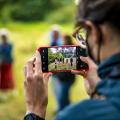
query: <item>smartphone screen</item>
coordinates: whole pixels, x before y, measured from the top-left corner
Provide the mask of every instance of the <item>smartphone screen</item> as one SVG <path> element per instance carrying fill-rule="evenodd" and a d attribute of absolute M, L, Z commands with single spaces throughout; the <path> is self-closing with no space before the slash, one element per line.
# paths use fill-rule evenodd
<path fill-rule="evenodd" d="M 80 56 L 87 56 L 87 50 L 79 47 L 80 46 L 56 46 L 54 47 L 41 47 L 39 50 L 41 55 L 42 65 L 42 71 L 45 72 L 65 72 L 73 70 L 87 69 L 87 65 L 80 60 Z"/>

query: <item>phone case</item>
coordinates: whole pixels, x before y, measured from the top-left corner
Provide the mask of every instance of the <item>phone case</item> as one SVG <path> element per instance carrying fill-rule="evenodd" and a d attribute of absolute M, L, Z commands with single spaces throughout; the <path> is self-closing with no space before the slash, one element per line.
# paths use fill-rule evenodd
<path fill-rule="evenodd" d="M 42 49 L 48 49 L 48 48 L 69 48 L 69 47 L 76 47 L 76 49 L 81 46 L 76 46 L 76 45 L 64 45 L 64 46 L 43 46 L 43 47 L 41 47 L 38 50 L 41 55 L 41 51 Z M 42 71 L 46 73 L 46 72 L 51 72 L 51 73 L 58 73 L 58 72 L 71 72 L 71 70 L 55 70 L 55 71 L 45 71 L 43 67 L 44 66 L 44 63 L 43 62 L 45 62 L 45 67 L 49 66 L 48 65 L 46 66 L 47 63 L 49 62 L 47 61 L 48 59 L 46 60 L 46 62 L 42 59 L 42 55 L 41 58 L 42 60 L 41 61 L 42 61 Z M 77 69 L 77 63 L 76 63 L 76 69 L 73 70 L 80 71 L 84 69 L 86 70 L 88 69 L 88 66 L 86 65 L 86 63 L 84 63 L 82 65 L 84 64 L 86 67 L 83 68 L 82 67 L 80 69 Z M 86 56 L 86 55 L 84 55 L 84 53 L 82 53 L 83 55 L 82 56 Z M 45 56 L 44 57 L 48 57 L 48 55 Z M 81 48 L 82 50 L 83 48 Z M 80 57 L 78 59 L 80 59 Z M 46 69 L 48 69 L 47 67 Z M 76 59 L 77 59 L 77 56 Z M 77 50 L 76 50 L 77 51 Z M 77 61 L 77 60 L 76 60 Z M 80 61 L 79 61 L 80 62 Z M 54 63 L 55 64 L 55 63 Z M 80 64 L 80 63 L 79 63 Z"/>

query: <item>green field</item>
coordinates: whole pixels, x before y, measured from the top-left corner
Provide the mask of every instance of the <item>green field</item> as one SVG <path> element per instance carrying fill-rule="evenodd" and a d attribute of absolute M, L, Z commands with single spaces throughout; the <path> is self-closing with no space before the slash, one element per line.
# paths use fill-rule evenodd
<path fill-rule="evenodd" d="M 67 65 L 65 62 L 65 64 L 61 63 L 60 62 L 57 66 L 57 68 L 55 68 L 55 63 L 51 63 L 50 65 L 49 63 L 48 69 L 49 67 L 49 71 L 63 70 L 67 70 L 76 69 L 76 63 L 75 65 L 74 62 L 72 67 L 69 62 Z"/>
<path fill-rule="evenodd" d="M 10 24 L 1 25 L 0 23 L 0 28 L 5 27 L 9 29 L 10 31 L 10 35 L 11 41 L 14 45 L 14 72 L 16 83 L 16 89 L 17 93 L 16 97 L 10 97 L 7 101 L 3 102 L 0 102 L 0 120 L 22 120 L 25 113 L 25 107 L 23 91 L 23 82 L 24 78 L 23 73 L 23 69 L 26 61 L 35 53 L 36 49 L 40 46 L 48 45 L 49 43 L 47 35 L 48 36 L 49 29 L 51 25 L 50 25 L 46 23 L 31 23 L 27 24 L 19 23 L 8 23 Z M 77 79 L 74 85 L 71 90 L 71 99 L 72 103 L 75 103 L 87 97 L 86 93 L 85 92 L 82 77 L 77 77 Z M 54 118 L 54 113 L 56 109 L 56 103 L 53 94 L 51 90 L 51 81 L 49 84 L 49 101 L 47 113 L 46 120 L 52 120 L 53 116 Z M 71 33 L 73 28 L 73 26 L 71 25 L 62 25 L 62 30 L 67 33 Z"/>

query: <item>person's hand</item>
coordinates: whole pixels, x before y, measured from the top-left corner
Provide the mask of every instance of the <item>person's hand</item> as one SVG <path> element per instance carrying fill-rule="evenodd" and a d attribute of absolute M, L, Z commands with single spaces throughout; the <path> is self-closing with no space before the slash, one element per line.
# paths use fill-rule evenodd
<path fill-rule="evenodd" d="M 97 65 L 88 57 L 80 57 L 80 59 L 84 62 L 88 64 L 89 69 L 88 70 L 84 70 L 80 71 L 72 70 L 71 72 L 78 75 L 82 75 L 85 79 L 84 84 L 85 84 L 85 88 L 88 94 L 88 95 L 92 95 L 92 94 L 95 90 L 96 86 L 100 80 L 100 79 L 97 73 Z"/>
<path fill-rule="evenodd" d="M 33 58 L 28 61 L 25 66 L 25 73 L 24 90 L 25 97 L 27 108 L 27 112 L 36 114 L 37 115 L 43 118 L 45 118 L 45 116 L 48 100 L 48 81 L 50 73 L 48 74 L 43 74 L 42 72 L 41 65 L 41 61 L 40 54 L 37 52 L 36 58 Z"/>

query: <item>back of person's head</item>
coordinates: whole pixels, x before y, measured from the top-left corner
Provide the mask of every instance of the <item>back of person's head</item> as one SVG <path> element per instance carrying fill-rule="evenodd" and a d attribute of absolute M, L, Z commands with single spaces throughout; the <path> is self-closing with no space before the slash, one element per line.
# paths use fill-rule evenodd
<path fill-rule="evenodd" d="M 51 27 L 49 37 L 50 40 L 50 43 L 52 46 L 56 46 L 63 45 L 62 35 L 61 28 L 59 25 L 55 24 Z"/>
<path fill-rule="evenodd" d="M 67 45 L 73 45 L 72 37 L 71 36 L 66 34 L 66 35 L 63 36 L 64 40 L 64 44 Z"/>
<path fill-rule="evenodd" d="M 59 38 L 60 32 L 60 26 L 56 24 L 54 24 L 51 29 L 53 39 L 57 40 Z"/>
<path fill-rule="evenodd" d="M 120 21 L 119 23 L 120 17 L 120 0 L 80 0 L 79 3 L 78 10 L 77 19 L 77 23 L 78 25 L 87 20 L 89 20 L 95 23 L 96 24 L 102 24 L 106 23 L 107 24 L 111 27 L 117 32 L 120 32 Z"/>
<path fill-rule="evenodd" d="M 120 21 L 119 23 L 120 17 L 120 0 L 80 0 L 79 2 L 78 9 L 78 13 L 76 18 L 77 20 L 76 26 L 84 26 L 87 28 L 89 35 L 88 33 L 91 49 L 92 53 L 95 57 L 93 58 L 98 59 L 100 59 L 100 55 L 102 56 L 101 59 L 103 60 L 107 58 L 109 56 L 120 51 L 119 47 L 120 39 L 119 41 L 120 35 Z M 109 48 L 111 47 L 112 49 Z M 101 60 L 96 60 L 99 61 Z M 101 49 L 102 47 L 102 51 Z M 108 51 L 109 49 L 109 53 Z"/>
<path fill-rule="evenodd" d="M 8 34 L 9 34 L 7 29 L 6 28 L 2 28 L 1 30 L 0 28 L 0 37 L 2 41 L 2 42 L 6 43 L 8 39 Z"/>

